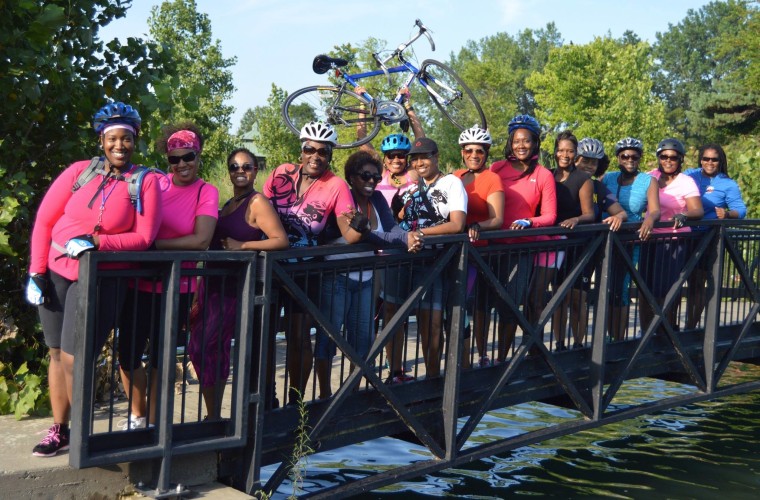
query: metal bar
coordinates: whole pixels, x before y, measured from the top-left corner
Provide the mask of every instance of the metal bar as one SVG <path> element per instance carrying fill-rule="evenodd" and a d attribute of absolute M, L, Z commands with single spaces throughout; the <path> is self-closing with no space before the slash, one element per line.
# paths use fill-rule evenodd
<path fill-rule="evenodd" d="M 449 340 L 447 345 L 442 404 L 444 444 L 445 448 L 445 459 L 450 460 L 455 457 L 458 449 L 457 434 L 458 401 L 462 354 L 463 353 L 465 308 L 468 268 L 467 257 L 470 243 L 461 245 L 453 287 L 453 299 L 451 309 L 451 330 L 448 334 Z"/>
<path fill-rule="evenodd" d="M 619 242 L 616 233 L 608 232 L 605 242 L 605 251 L 601 266 L 600 279 L 596 285 L 597 291 L 597 298 L 594 312 L 595 318 L 594 332 L 592 341 L 591 364 L 590 378 L 591 382 L 592 399 L 591 403 L 593 411 L 592 417 L 595 421 L 601 419 L 606 408 L 603 404 L 605 359 L 607 342 L 606 335 L 609 316 L 608 307 L 609 285 L 614 249 L 618 249 L 620 253 L 627 257 L 624 247 Z"/>
<path fill-rule="evenodd" d="M 707 296 L 707 301 L 705 315 L 705 331 L 703 347 L 704 365 L 706 392 L 713 392 L 719 379 L 715 370 L 717 332 L 719 325 L 720 294 L 721 288 L 719 279 L 723 276 L 724 232 L 723 227 L 714 227 L 709 230 L 711 238 L 717 237 L 715 244 L 716 258 L 712 265 L 710 274 L 707 278 L 707 288 L 705 292 Z"/>
<path fill-rule="evenodd" d="M 156 408 L 158 432 L 158 444 L 161 449 L 168 450 L 172 449 L 172 442 L 174 402 L 175 363 L 176 353 L 176 340 L 178 332 L 181 283 L 181 261 L 173 260 L 171 266 L 168 277 L 163 289 L 162 300 L 166 302 L 161 319 L 162 342 L 160 346 L 160 364 L 158 368 L 160 375 L 159 381 L 157 385 L 159 393 L 157 399 Z M 172 453 L 166 453 L 160 461 L 160 467 L 156 487 L 160 492 L 168 491 L 170 486 Z"/>

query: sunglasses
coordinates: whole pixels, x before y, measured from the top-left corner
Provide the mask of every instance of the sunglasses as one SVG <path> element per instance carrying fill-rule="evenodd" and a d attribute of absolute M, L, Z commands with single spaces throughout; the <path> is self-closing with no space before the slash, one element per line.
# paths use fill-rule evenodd
<path fill-rule="evenodd" d="M 327 158 L 330 153 L 330 148 L 320 148 L 318 149 L 308 145 L 302 147 L 302 152 L 307 155 L 312 155 L 316 153 L 323 158 Z"/>
<path fill-rule="evenodd" d="M 397 152 L 399 153 L 386 153 L 385 156 L 386 158 L 391 160 L 398 159 L 405 159 L 407 156 L 407 154 L 402 152 Z"/>
<path fill-rule="evenodd" d="M 657 157 L 662 161 L 668 161 L 675 162 L 679 160 L 680 160 L 680 156 L 676 155 L 669 155 L 661 154 Z"/>
<path fill-rule="evenodd" d="M 250 172 L 254 170 L 255 170 L 256 167 L 252 164 L 250 163 L 246 163 L 241 165 L 234 163 L 228 165 L 228 169 L 230 173 L 235 172 L 241 169 L 246 172 Z"/>
<path fill-rule="evenodd" d="M 714 163 L 718 163 L 719 162 L 719 158 L 715 157 L 702 157 L 701 161 L 704 162 Z"/>
<path fill-rule="evenodd" d="M 628 160 L 639 161 L 641 157 L 640 155 L 634 154 L 620 154 L 619 157 L 622 160 Z"/>
<path fill-rule="evenodd" d="M 475 154 L 480 155 L 485 155 L 486 153 L 485 149 L 479 148 L 463 148 L 465 155 L 471 155 Z"/>
<path fill-rule="evenodd" d="M 195 151 L 191 151 L 188 153 L 186 153 L 181 156 L 169 156 L 165 159 L 167 159 L 171 165 L 175 165 L 181 161 L 188 163 L 194 160 L 199 155 Z"/>
<path fill-rule="evenodd" d="M 359 177 L 360 177 L 363 181 L 368 182 L 372 179 L 375 183 L 379 183 L 382 179 L 382 175 L 378 174 L 374 174 L 368 171 L 362 171 L 362 172 L 355 174 Z"/>

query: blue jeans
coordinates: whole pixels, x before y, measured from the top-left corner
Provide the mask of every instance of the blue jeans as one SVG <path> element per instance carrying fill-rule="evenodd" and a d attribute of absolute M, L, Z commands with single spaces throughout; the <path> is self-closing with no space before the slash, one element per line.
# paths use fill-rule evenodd
<path fill-rule="evenodd" d="M 344 275 L 338 275 L 333 279 L 325 279 L 322 284 L 321 301 L 321 308 L 327 315 L 334 326 L 340 328 L 345 326 L 345 338 L 360 357 L 365 358 L 370 348 L 374 335 L 373 329 L 374 321 L 373 285 L 374 279 L 363 281 L 354 280 Z M 315 351 L 315 359 L 330 359 L 336 355 L 336 345 L 321 328 L 317 328 Z"/>

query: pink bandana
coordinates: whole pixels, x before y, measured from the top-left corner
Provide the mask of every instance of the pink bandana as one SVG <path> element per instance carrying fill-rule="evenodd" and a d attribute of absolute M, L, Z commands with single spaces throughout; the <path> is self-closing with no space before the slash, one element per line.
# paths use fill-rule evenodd
<path fill-rule="evenodd" d="M 187 130 L 180 130 L 170 136 L 167 142 L 167 151 L 172 151 L 178 149 L 190 149 L 200 153 L 200 141 L 197 135 L 193 131 Z"/>

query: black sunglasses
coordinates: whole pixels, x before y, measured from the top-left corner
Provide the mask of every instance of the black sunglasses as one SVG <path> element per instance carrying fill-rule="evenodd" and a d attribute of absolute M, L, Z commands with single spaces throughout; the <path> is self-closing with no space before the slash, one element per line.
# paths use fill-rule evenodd
<path fill-rule="evenodd" d="M 230 173 L 236 172 L 240 169 L 241 169 L 246 172 L 250 172 L 254 170 L 256 168 L 253 164 L 249 163 L 245 163 L 241 165 L 240 165 L 236 163 L 232 163 L 228 165 L 228 169 Z"/>
<path fill-rule="evenodd" d="M 173 165 L 180 163 L 180 161 L 184 161 L 186 163 L 190 162 L 195 160 L 197 156 L 196 152 L 191 151 L 181 156 L 168 156 L 168 162 Z"/>
<path fill-rule="evenodd" d="M 302 147 L 302 152 L 307 155 L 312 155 L 316 153 L 323 158 L 327 158 L 330 153 L 330 148 L 320 148 L 318 149 L 308 145 Z"/>
<path fill-rule="evenodd" d="M 387 158 L 391 160 L 398 159 L 404 159 L 407 157 L 407 153 L 403 152 L 391 152 L 385 154 L 386 158 Z"/>
<path fill-rule="evenodd" d="M 378 174 L 374 174 L 368 171 L 363 171 L 357 174 L 363 181 L 368 182 L 372 180 L 376 183 L 380 182 L 382 179 L 382 175 Z"/>

